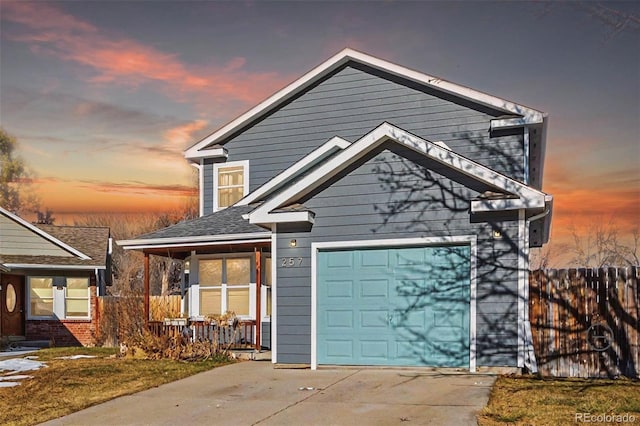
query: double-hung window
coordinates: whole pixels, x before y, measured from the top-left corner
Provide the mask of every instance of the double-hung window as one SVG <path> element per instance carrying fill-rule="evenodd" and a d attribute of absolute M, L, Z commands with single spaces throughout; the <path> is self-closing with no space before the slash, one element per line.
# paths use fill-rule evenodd
<path fill-rule="evenodd" d="M 240 317 L 249 317 L 251 313 L 251 289 L 254 278 L 253 257 L 249 256 L 239 257 L 229 257 L 206 259 L 200 259 L 198 263 L 200 296 L 200 305 L 199 310 L 200 314 L 206 316 L 223 314 L 229 311 L 233 312 Z"/>
<path fill-rule="evenodd" d="M 88 278 L 42 277 L 28 277 L 28 292 L 29 298 L 28 317 L 31 319 L 49 319 L 53 318 L 62 319 L 86 319 L 90 318 L 90 290 Z"/>
<path fill-rule="evenodd" d="M 214 164 L 214 211 L 216 211 L 231 206 L 244 197 L 249 191 L 249 161 L 237 161 L 233 162 Z"/>
<path fill-rule="evenodd" d="M 89 305 L 90 301 L 89 292 L 89 280 L 86 278 L 66 278 L 65 295 L 65 318 L 85 318 L 89 317 Z"/>
<path fill-rule="evenodd" d="M 41 317 L 46 318 L 54 316 L 54 297 L 53 278 L 49 277 L 29 277 L 28 281 L 29 305 L 29 317 Z"/>

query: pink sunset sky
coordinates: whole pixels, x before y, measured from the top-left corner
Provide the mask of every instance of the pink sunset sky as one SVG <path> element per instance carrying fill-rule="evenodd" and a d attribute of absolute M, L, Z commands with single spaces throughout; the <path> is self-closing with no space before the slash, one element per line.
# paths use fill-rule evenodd
<path fill-rule="evenodd" d="M 182 156 L 182 151 L 347 46 L 390 61 L 544 111 L 550 115 L 543 189 L 555 197 L 552 239 L 566 240 L 570 224 L 581 226 L 612 215 L 624 231 L 640 224 L 640 7 L 638 3 L 442 2 L 148 2 L 39 2 L 2 0 L 0 7 L 0 125 L 20 141 L 20 153 L 35 174 L 36 189 L 43 206 L 61 217 L 102 212 L 164 212 L 180 208 L 194 191 L 193 172 Z"/>

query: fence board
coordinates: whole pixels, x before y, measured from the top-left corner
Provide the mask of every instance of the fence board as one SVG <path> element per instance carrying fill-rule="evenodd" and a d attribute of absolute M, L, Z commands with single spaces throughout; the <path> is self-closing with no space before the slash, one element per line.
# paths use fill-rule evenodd
<path fill-rule="evenodd" d="M 535 352 L 541 374 L 565 377 L 614 377 L 622 375 L 629 377 L 639 377 L 640 363 L 639 345 L 640 341 L 640 296 L 638 287 L 640 267 L 628 268 L 539 270 L 530 272 L 530 317 Z"/>

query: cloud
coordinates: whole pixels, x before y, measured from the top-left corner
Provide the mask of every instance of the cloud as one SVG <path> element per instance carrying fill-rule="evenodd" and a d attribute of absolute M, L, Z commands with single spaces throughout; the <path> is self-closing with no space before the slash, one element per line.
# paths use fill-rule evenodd
<path fill-rule="evenodd" d="M 197 195 L 197 189 L 188 185 L 172 184 L 158 184 L 136 181 L 115 182 L 96 180 L 83 180 L 65 179 L 49 176 L 40 178 L 32 179 L 31 183 L 37 188 L 43 208 L 47 208 L 56 213 L 83 212 L 89 213 L 110 212 L 164 212 L 179 209 L 184 206 L 185 201 Z"/>
<path fill-rule="evenodd" d="M 174 147 L 179 148 L 181 152 L 187 144 L 192 143 L 194 139 L 193 134 L 205 128 L 208 123 L 206 120 L 198 120 L 191 122 L 174 127 L 164 132 L 164 137 L 170 147 Z"/>
<path fill-rule="evenodd" d="M 288 80 L 272 72 L 250 72 L 245 69 L 246 60 L 238 56 L 223 64 L 201 67 L 186 64 L 180 60 L 179 55 L 165 52 L 132 39 L 110 34 L 69 14 L 49 3 L 19 2 L 3 2 L 3 20 L 19 24 L 23 27 L 22 31 L 8 35 L 10 39 L 28 44 L 35 54 L 48 55 L 84 66 L 92 71 L 87 81 L 96 84 L 125 85 L 134 88 L 148 84 L 159 84 L 164 92 L 173 99 L 182 102 L 195 100 L 214 102 L 218 98 L 245 103 L 256 103 L 282 85 Z"/>

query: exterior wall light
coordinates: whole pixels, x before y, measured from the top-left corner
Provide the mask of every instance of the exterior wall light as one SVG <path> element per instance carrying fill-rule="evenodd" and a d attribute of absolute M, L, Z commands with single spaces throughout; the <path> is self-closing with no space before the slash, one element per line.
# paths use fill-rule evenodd
<path fill-rule="evenodd" d="M 297 240 L 295 239 L 291 239 L 289 244 L 291 248 L 292 247 L 296 247 L 297 245 Z"/>

